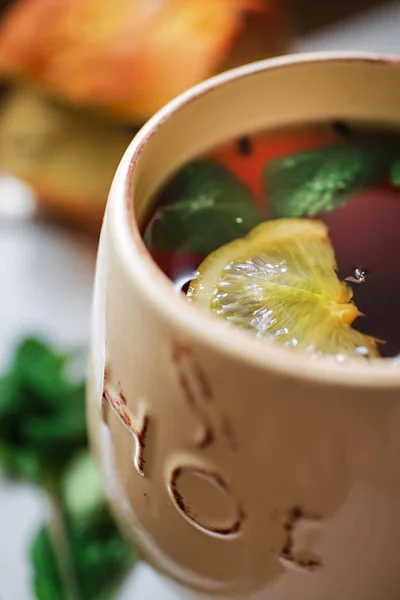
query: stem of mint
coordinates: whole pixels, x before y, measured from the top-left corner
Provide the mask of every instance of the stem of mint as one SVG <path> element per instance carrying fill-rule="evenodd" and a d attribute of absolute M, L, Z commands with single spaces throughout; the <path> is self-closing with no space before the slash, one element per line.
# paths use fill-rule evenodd
<path fill-rule="evenodd" d="M 45 488 L 51 503 L 51 513 L 48 528 L 50 537 L 57 560 L 64 593 L 66 600 L 83 600 L 80 593 L 74 570 L 72 557 L 69 545 L 65 512 L 61 496 L 58 478 L 53 476 L 46 481 Z"/>

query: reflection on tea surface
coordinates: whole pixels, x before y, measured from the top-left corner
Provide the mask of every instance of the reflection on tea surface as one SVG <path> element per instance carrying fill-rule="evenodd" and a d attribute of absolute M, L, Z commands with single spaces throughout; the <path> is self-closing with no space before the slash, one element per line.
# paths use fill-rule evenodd
<path fill-rule="evenodd" d="M 157 264 L 171 279 L 177 289 L 185 291 L 189 300 L 231 323 L 264 338 L 294 348 L 343 360 L 347 357 L 392 357 L 400 354 L 400 268 L 398 260 L 400 252 L 400 135 L 382 128 L 338 121 L 272 131 L 235 140 L 184 166 L 162 189 L 155 200 L 144 234 L 146 244 Z"/>

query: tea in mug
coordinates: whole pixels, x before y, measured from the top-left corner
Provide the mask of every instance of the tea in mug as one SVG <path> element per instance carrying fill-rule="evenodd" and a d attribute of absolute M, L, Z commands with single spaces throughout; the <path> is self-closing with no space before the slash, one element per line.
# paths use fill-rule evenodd
<path fill-rule="evenodd" d="M 224 320 L 227 324 L 239 327 L 263 339 L 318 356 L 322 355 L 337 359 L 393 357 L 400 353 L 400 135 L 383 127 L 335 121 L 260 133 L 232 141 L 183 166 L 159 191 L 143 233 L 145 242 L 155 261 L 172 281 L 176 289 L 185 293 L 188 301 Z"/>

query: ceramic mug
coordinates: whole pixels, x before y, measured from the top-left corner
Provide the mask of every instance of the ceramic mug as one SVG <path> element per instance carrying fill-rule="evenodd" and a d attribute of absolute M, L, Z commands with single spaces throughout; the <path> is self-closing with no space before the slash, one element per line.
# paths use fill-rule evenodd
<path fill-rule="evenodd" d="M 139 234 L 156 190 L 179 166 L 223 141 L 268 128 L 332 119 L 356 120 L 400 126 L 400 64 L 394 59 L 369 55 L 315 54 L 294 56 L 257 63 L 222 74 L 188 91 L 165 107 L 144 126 L 128 149 L 115 176 L 103 225 L 96 273 L 89 400 L 90 436 L 101 466 L 109 499 L 119 524 L 155 568 L 193 592 L 194 596 L 271 600 L 397 600 L 400 596 L 400 368 L 396 360 L 335 362 L 319 360 L 267 343 L 233 328 L 190 305 L 152 261 Z"/>

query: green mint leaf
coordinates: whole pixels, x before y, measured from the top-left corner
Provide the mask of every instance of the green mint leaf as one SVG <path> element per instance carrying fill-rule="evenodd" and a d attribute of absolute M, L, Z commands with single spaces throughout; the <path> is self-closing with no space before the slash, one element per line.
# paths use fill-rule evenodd
<path fill-rule="evenodd" d="M 99 472 L 92 456 L 87 450 L 78 454 L 69 465 L 63 477 L 62 482 L 63 497 L 67 512 L 76 521 L 84 520 L 92 517 L 104 510 L 105 502 L 103 489 Z"/>
<path fill-rule="evenodd" d="M 207 255 L 220 246 L 244 235 L 263 220 L 251 191 L 226 168 L 216 163 L 204 160 L 191 163 L 182 169 L 172 180 L 165 191 L 166 204 L 158 209 L 152 222 L 145 233 L 145 241 L 151 251 L 179 252 L 183 253 L 190 252 Z"/>
<path fill-rule="evenodd" d="M 16 452 L 15 446 L 5 443 L 0 440 L 0 464 L 7 475 L 16 475 L 21 478 L 31 480 L 38 480 L 41 475 L 41 467 L 36 452 L 32 452 L 23 448 L 19 448 Z"/>
<path fill-rule="evenodd" d="M 73 448 L 74 444 L 83 445 L 86 438 L 86 426 L 83 414 L 72 414 L 60 413 L 60 414 L 40 416 L 40 417 L 33 416 L 21 425 L 24 439 L 29 443 L 36 443 L 45 447 L 55 444 L 63 445 L 65 443 Z M 56 447 L 53 451 L 57 452 Z"/>
<path fill-rule="evenodd" d="M 392 185 L 396 187 L 400 187 L 400 160 L 396 160 L 393 164 L 391 170 L 390 176 Z"/>
<path fill-rule="evenodd" d="M 31 548 L 31 559 L 33 570 L 33 591 L 37 600 L 66 600 L 65 591 L 63 587 L 59 569 L 57 556 L 54 550 L 48 529 L 42 526 L 34 538 Z"/>
<path fill-rule="evenodd" d="M 55 395 L 66 393 L 70 387 L 70 383 L 65 376 L 65 368 L 68 361 L 68 356 L 57 352 L 51 347 L 41 340 L 33 338 L 27 338 L 21 343 L 16 352 L 14 363 L 14 370 L 18 375 L 22 384 L 28 388 L 32 393 L 37 394 L 45 404 L 48 399 L 51 403 Z"/>
<path fill-rule="evenodd" d="M 110 600 L 115 597 L 115 591 L 137 558 L 134 552 L 120 535 L 107 508 L 97 468 L 89 452 L 85 451 L 76 456 L 68 468 L 58 489 L 57 480 L 50 479 L 49 494 L 53 504 L 52 517 L 46 528 L 41 528 L 34 539 L 31 549 L 32 564 L 34 572 L 34 587 L 37 600 Z M 63 589 L 63 595 L 58 597 L 56 593 L 58 588 Z"/>
<path fill-rule="evenodd" d="M 86 445 L 85 384 L 72 380 L 67 374 L 70 357 L 57 351 L 42 341 L 34 338 L 27 338 L 21 342 L 16 350 L 10 373 L 0 380 L 0 465 L 9 475 L 40 480 L 50 471 L 60 473 L 75 452 Z"/>
<path fill-rule="evenodd" d="M 19 392 L 19 388 L 18 379 L 13 374 L 9 374 L 0 379 L 0 419 L 8 417 L 17 414 L 22 409 L 24 402 L 24 397 Z"/>
<path fill-rule="evenodd" d="M 120 535 L 115 525 L 107 507 L 98 469 L 90 453 L 86 451 L 78 454 L 69 466 L 63 477 L 62 484 L 62 496 L 67 518 L 70 553 L 73 560 L 76 581 L 82 599 L 89 600 L 108 600 L 114 597 L 115 590 L 130 567 L 132 567 L 136 558 L 134 552 Z"/>
<path fill-rule="evenodd" d="M 96 466 L 87 449 L 85 402 L 85 383 L 71 379 L 69 372 L 72 362 L 72 356 L 60 353 L 40 340 L 29 338 L 22 341 L 16 350 L 10 373 L 0 379 L 0 466 L 9 474 L 36 481 L 43 486 L 51 501 L 53 515 L 48 525 L 40 529 L 32 542 L 31 553 L 34 592 L 36 600 L 111 600 L 118 585 L 133 563 L 134 553 L 118 532 L 107 507 Z"/>
<path fill-rule="evenodd" d="M 120 584 L 122 579 L 133 565 L 135 560 L 135 556 L 129 545 L 123 540 L 109 515 L 104 515 L 100 522 L 95 520 L 85 522 L 81 521 L 72 522 L 69 530 L 71 550 L 76 570 L 76 578 L 82 598 L 86 600 L 111 600 L 114 596 L 116 589 Z"/>
<path fill-rule="evenodd" d="M 331 146 L 299 153 L 279 159 L 269 161 L 264 172 L 264 189 L 272 218 L 294 218 L 306 216 L 312 217 L 320 213 L 329 212 L 337 207 L 345 204 L 357 193 L 370 186 L 378 183 L 389 173 L 391 165 L 398 151 L 392 140 L 374 141 L 370 142 L 366 141 L 354 143 L 342 142 Z"/>

